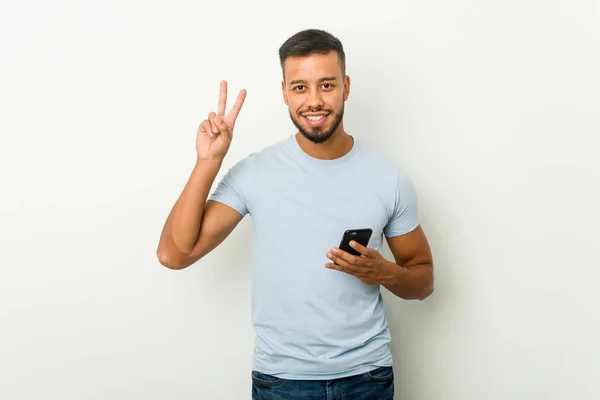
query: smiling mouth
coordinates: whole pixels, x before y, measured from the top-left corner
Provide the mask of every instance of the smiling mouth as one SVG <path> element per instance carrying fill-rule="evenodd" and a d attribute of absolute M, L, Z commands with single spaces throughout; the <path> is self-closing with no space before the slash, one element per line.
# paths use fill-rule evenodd
<path fill-rule="evenodd" d="M 330 114 L 326 114 L 322 115 L 303 115 L 303 118 L 305 118 L 310 126 L 318 126 L 324 123 L 327 119 L 329 115 Z"/>

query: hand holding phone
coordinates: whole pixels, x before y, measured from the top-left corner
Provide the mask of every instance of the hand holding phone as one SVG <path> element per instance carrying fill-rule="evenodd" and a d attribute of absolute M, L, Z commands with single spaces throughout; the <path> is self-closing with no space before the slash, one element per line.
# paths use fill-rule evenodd
<path fill-rule="evenodd" d="M 367 247 L 369 241 L 372 234 L 372 229 L 368 228 L 363 229 L 351 229 L 344 232 L 339 248 L 340 249 L 349 253 L 356 256 L 362 255 L 348 244 L 353 240 L 365 247 Z"/>

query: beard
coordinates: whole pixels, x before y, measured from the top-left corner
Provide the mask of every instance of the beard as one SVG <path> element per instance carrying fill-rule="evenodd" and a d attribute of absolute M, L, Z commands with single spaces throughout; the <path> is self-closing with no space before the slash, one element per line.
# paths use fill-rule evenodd
<path fill-rule="evenodd" d="M 300 124 L 299 120 L 293 117 L 290 110 L 290 117 L 292 121 L 301 134 L 310 141 L 316 144 L 322 143 L 328 140 L 334 133 L 340 124 L 343 118 L 344 110 L 344 104 L 342 104 L 341 110 L 337 113 L 329 112 L 328 118 L 332 116 L 334 117 L 329 130 L 325 130 L 321 127 L 311 127 L 305 128 Z M 324 110 L 319 109 L 312 112 L 319 112 Z"/>

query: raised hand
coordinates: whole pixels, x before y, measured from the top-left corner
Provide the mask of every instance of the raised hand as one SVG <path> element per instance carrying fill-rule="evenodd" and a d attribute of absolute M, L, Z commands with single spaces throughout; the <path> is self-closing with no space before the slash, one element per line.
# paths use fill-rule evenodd
<path fill-rule="evenodd" d="M 217 109 L 217 113 L 212 112 L 208 115 L 208 119 L 204 120 L 200 125 L 197 133 L 196 146 L 198 160 L 204 161 L 221 160 L 225 157 L 231 143 L 234 126 L 239 113 L 246 97 L 246 90 L 242 89 L 239 94 L 230 112 L 226 116 L 227 90 L 227 81 L 221 81 L 219 97 Z"/>

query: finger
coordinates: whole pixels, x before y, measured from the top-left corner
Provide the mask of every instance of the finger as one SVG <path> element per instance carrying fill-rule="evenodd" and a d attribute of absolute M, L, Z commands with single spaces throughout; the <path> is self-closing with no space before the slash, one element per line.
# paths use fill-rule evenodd
<path fill-rule="evenodd" d="M 365 274 L 361 271 L 354 269 L 351 267 L 342 267 L 338 265 L 329 263 L 324 265 L 329 269 L 337 270 L 341 272 L 346 273 L 355 277 L 359 279 L 363 282 L 367 284 L 378 284 L 377 280 L 374 279 Z"/>
<path fill-rule="evenodd" d="M 372 249 L 366 247 L 355 241 L 350 241 L 349 245 L 363 256 L 371 258 L 373 254 L 372 253 Z"/>
<path fill-rule="evenodd" d="M 327 253 L 327 257 L 331 259 L 334 263 L 346 269 L 349 269 L 353 271 L 353 273 L 358 273 L 363 274 L 367 272 L 371 268 L 365 263 L 366 259 L 363 257 L 357 257 L 339 250 L 338 249 L 338 254 L 333 253 L 335 248 Z"/>
<path fill-rule="evenodd" d="M 350 265 L 342 265 L 334 263 L 328 263 L 324 265 L 329 269 L 333 269 L 346 273 L 356 276 L 361 276 L 361 271 Z"/>
<path fill-rule="evenodd" d="M 245 99 L 247 93 L 245 89 L 242 89 L 239 94 L 228 116 L 235 122 L 238 116 Z"/>
<path fill-rule="evenodd" d="M 205 120 L 200 124 L 199 128 L 199 132 L 205 133 L 206 134 L 213 135 L 212 130 L 211 124 L 209 120 Z"/>
<path fill-rule="evenodd" d="M 331 254 L 351 264 L 357 264 L 361 261 L 359 256 L 355 256 L 338 248 L 334 247 L 330 250 Z"/>
<path fill-rule="evenodd" d="M 227 98 L 227 81 L 223 80 L 220 85 L 220 90 L 218 104 L 217 111 L 217 115 L 221 116 L 225 114 Z"/>
<path fill-rule="evenodd" d="M 225 137 L 229 139 L 231 138 L 231 132 L 228 125 L 223 121 L 223 116 L 219 116 L 215 119 L 215 123 L 220 133 L 220 135 Z"/>
<path fill-rule="evenodd" d="M 330 251 L 325 255 L 329 258 L 329 259 L 338 265 L 345 267 L 352 265 L 349 262 L 335 254 Z"/>
<path fill-rule="evenodd" d="M 212 133 L 217 134 L 219 133 L 219 130 L 217 126 L 216 120 L 217 116 L 214 112 L 211 112 L 208 118 L 211 124 L 211 129 Z"/>
<path fill-rule="evenodd" d="M 336 260 L 342 260 L 352 266 L 363 270 L 363 271 L 371 269 L 371 260 L 366 257 L 353 255 L 338 248 L 332 248 L 328 254 L 332 253 L 336 257 Z"/>

